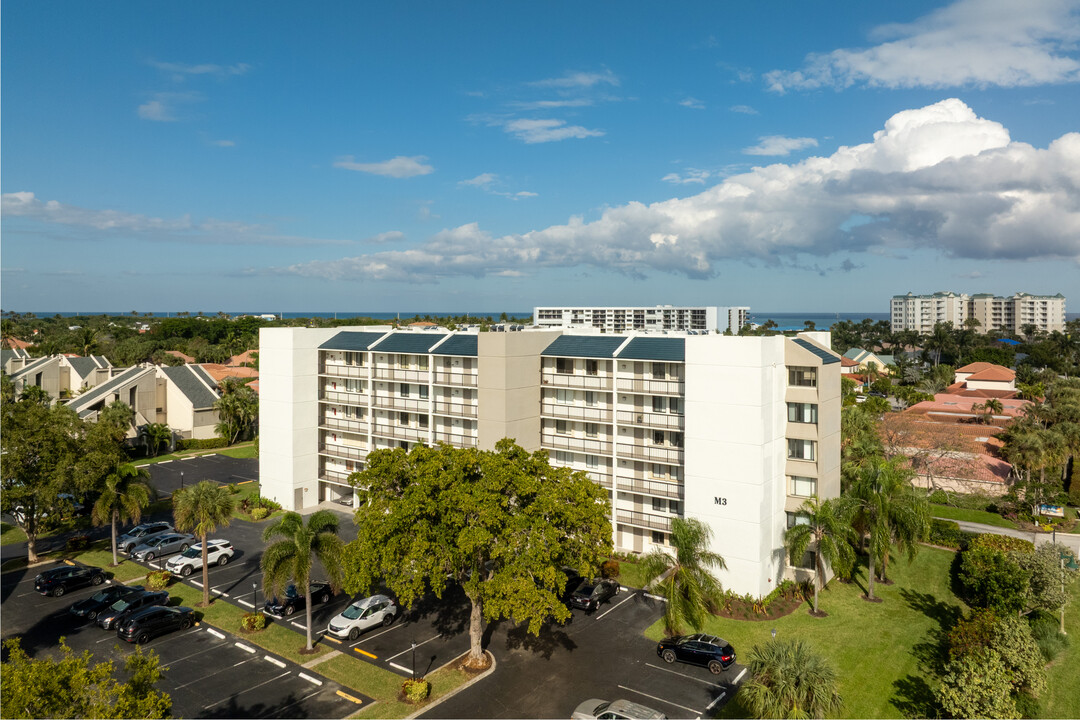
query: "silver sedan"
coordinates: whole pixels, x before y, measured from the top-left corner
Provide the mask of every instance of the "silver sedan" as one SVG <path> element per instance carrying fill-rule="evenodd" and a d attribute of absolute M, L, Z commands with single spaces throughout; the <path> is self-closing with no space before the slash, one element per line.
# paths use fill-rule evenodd
<path fill-rule="evenodd" d="M 185 551 L 197 540 L 194 535 L 183 533 L 167 533 L 152 538 L 132 550 L 131 555 L 136 559 L 148 562 L 162 556 Z"/>

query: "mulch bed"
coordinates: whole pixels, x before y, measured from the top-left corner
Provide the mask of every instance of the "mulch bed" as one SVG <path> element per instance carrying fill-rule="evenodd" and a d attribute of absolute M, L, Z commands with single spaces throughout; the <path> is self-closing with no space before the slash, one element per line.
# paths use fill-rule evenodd
<path fill-rule="evenodd" d="M 739 620 L 764 621 L 777 619 L 789 615 L 803 605 L 807 601 L 790 598 L 784 598 L 780 597 L 773 601 L 768 608 L 766 614 L 759 614 L 754 612 L 752 606 L 740 601 L 733 601 L 730 610 L 720 609 L 714 614 L 719 617 Z"/>

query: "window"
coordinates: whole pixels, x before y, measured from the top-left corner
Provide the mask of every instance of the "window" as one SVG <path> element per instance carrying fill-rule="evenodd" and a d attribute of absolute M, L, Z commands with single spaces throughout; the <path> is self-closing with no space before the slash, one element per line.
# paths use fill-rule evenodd
<path fill-rule="evenodd" d="M 573 374 L 574 368 L 573 360 L 569 358 L 556 358 L 556 372 L 563 374 Z"/>
<path fill-rule="evenodd" d="M 664 363 L 652 363 L 652 379 L 662 380 L 666 378 L 666 367 Z"/>
<path fill-rule="evenodd" d="M 664 445 L 664 431 L 653 431 L 653 445 Z"/>
<path fill-rule="evenodd" d="M 671 414 L 680 414 L 680 398 L 669 398 L 668 401 L 668 412 Z"/>
<path fill-rule="evenodd" d="M 598 427 L 596 423 L 585 423 L 585 433 L 586 437 L 595 438 L 598 434 Z"/>
<path fill-rule="evenodd" d="M 410 393 L 409 390 L 409 385 L 404 383 L 399 385 L 399 396 L 403 398 L 408 398 Z"/>
<path fill-rule="evenodd" d="M 662 545 L 666 545 L 666 536 L 664 533 L 657 531 L 652 531 L 652 544 Z"/>
<path fill-rule="evenodd" d="M 586 375 L 598 375 L 598 360 L 585 360 L 585 365 Z"/>
<path fill-rule="evenodd" d="M 789 476 L 789 494 L 794 496 L 803 497 L 809 497 L 816 494 L 816 479 L 814 478 L 799 476 Z"/>
<path fill-rule="evenodd" d="M 599 460 L 598 456 L 594 455 L 586 455 L 586 467 L 590 469 L 597 469 L 599 466 Z"/>
<path fill-rule="evenodd" d="M 669 511 L 674 514 L 680 514 L 681 510 L 679 501 L 673 500 L 668 500 Z"/>
<path fill-rule="evenodd" d="M 661 512 L 665 511 L 666 507 L 666 503 L 663 499 L 657 498 L 652 498 L 652 508 L 654 512 Z"/>
<path fill-rule="evenodd" d="M 815 555 L 811 550 L 804 553 L 802 557 L 796 565 L 796 567 L 803 569 L 814 570 L 816 569 Z"/>
<path fill-rule="evenodd" d="M 817 420 L 818 408 L 816 404 L 810 403 L 789 403 L 787 405 L 789 422 L 800 423 L 816 424 Z"/>
<path fill-rule="evenodd" d="M 676 432 L 671 434 L 671 445 L 679 448 L 683 447 L 683 434 L 680 432 Z"/>
<path fill-rule="evenodd" d="M 586 391 L 584 395 L 585 395 L 585 402 L 586 406 L 592 407 L 597 405 L 597 393 L 594 391 Z"/>
<path fill-rule="evenodd" d="M 408 360 L 408 356 L 403 354 L 398 355 L 398 363 L 399 369 L 407 369 L 409 365 Z"/>
<path fill-rule="evenodd" d="M 429 417 L 423 414 L 418 416 L 418 424 L 420 428 L 427 429 L 429 425 Z"/>
<path fill-rule="evenodd" d="M 422 399 L 428 399 L 429 395 L 429 389 L 427 385 L 420 385 L 419 388 L 419 397 Z"/>
<path fill-rule="evenodd" d="M 787 528 L 789 529 L 797 525 L 810 525 L 809 517 L 806 514 L 799 513 L 786 512 Z"/>
<path fill-rule="evenodd" d="M 652 399 L 652 408 L 654 413 L 664 413 L 666 410 L 666 398 L 659 396 L 654 396 Z"/>
<path fill-rule="evenodd" d="M 801 439 L 788 439 L 788 459 L 815 460 L 815 454 L 816 444 L 814 441 Z"/>
<path fill-rule="evenodd" d="M 569 423 L 564 420 L 557 420 L 555 424 L 555 430 L 557 434 L 565 435 L 569 435 Z"/>
<path fill-rule="evenodd" d="M 556 451 L 555 456 L 555 460 L 558 465 L 569 466 L 573 464 L 573 453 L 562 451 Z"/>
<path fill-rule="evenodd" d="M 399 425 L 406 426 L 409 424 L 409 414 L 405 412 L 401 412 L 399 415 Z"/>
<path fill-rule="evenodd" d="M 660 478 L 666 477 L 666 471 L 665 466 L 657 463 L 651 464 L 651 473 L 653 477 Z"/>
<path fill-rule="evenodd" d="M 422 355 L 418 357 L 418 369 L 422 371 L 427 371 L 429 366 L 429 360 L 427 356 Z"/>
<path fill-rule="evenodd" d="M 558 389 L 556 392 L 556 402 L 562 404 L 572 404 L 574 400 L 574 391 L 566 389 Z"/>
<path fill-rule="evenodd" d="M 813 367 L 789 367 L 789 385 L 803 387 L 817 387 L 817 369 Z"/>

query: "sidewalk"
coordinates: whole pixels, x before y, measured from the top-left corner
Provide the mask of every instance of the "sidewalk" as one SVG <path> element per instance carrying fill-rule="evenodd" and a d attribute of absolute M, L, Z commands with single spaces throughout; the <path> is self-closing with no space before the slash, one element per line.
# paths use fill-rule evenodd
<path fill-rule="evenodd" d="M 1054 541 L 1055 533 L 1041 532 L 1005 528 L 966 521 L 951 521 L 957 523 L 961 530 L 985 534 L 989 533 L 1010 536 L 1030 541 L 1037 545 Z M 1056 533 L 1056 541 L 1069 548 L 1075 553 L 1080 555 L 1080 534 L 1066 533 Z"/>

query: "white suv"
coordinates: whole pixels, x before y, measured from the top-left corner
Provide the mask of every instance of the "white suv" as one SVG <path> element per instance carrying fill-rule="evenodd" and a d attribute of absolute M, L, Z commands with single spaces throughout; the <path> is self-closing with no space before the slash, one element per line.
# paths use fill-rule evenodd
<path fill-rule="evenodd" d="M 191 546 L 179 555 L 175 556 L 168 561 L 165 569 L 174 574 L 179 574 L 185 577 L 189 576 L 195 569 L 201 569 L 202 557 L 202 547 L 200 542 Z M 224 540 L 210 540 L 207 544 L 207 565 L 226 565 L 233 556 L 235 551 L 230 541 Z"/>

